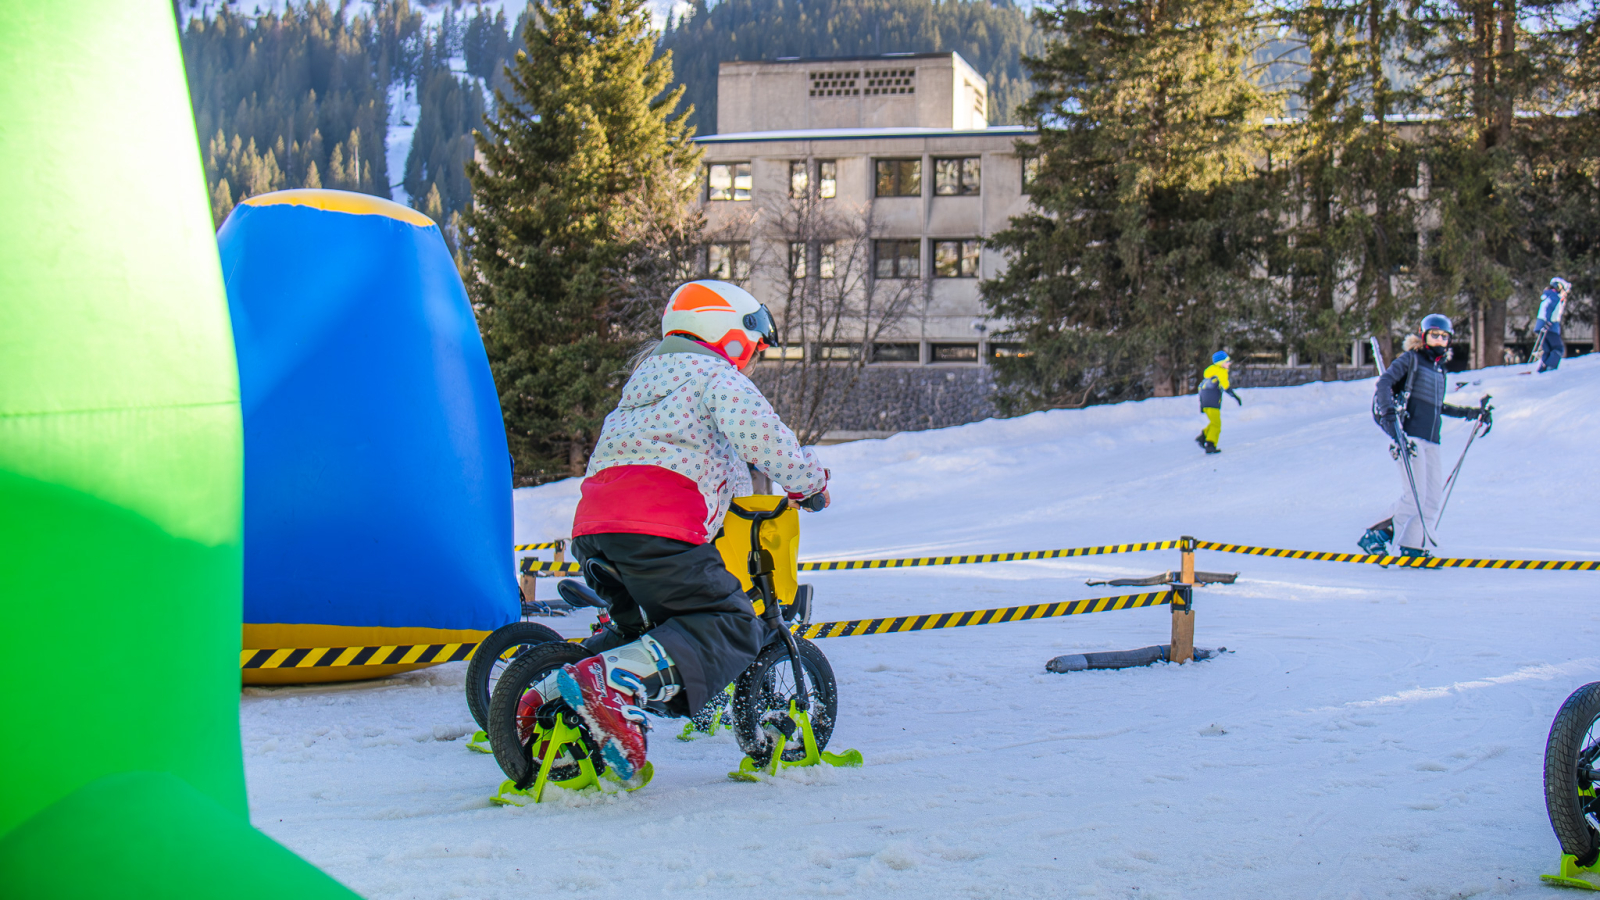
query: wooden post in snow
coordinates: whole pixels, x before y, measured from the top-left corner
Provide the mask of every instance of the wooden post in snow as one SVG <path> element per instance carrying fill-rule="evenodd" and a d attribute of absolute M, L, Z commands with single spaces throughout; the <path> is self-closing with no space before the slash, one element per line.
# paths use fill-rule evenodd
<path fill-rule="evenodd" d="M 1180 583 L 1188 588 L 1179 592 L 1180 597 L 1175 597 L 1172 606 L 1172 622 L 1169 658 L 1171 662 L 1182 663 L 1192 661 L 1194 653 L 1194 618 L 1192 606 L 1192 587 L 1195 583 L 1195 572 L 1194 561 L 1195 539 L 1185 535 L 1181 540 L 1181 552 Z"/>

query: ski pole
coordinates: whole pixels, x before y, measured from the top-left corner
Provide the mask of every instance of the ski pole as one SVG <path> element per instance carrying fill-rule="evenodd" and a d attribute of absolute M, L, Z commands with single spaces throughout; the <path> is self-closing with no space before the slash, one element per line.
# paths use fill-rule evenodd
<path fill-rule="evenodd" d="M 1539 360 L 1547 331 L 1539 331 L 1535 343 L 1526 364 L 1537 364 Z"/>
<path fill-rule="evenodd" d="M 1435 530 L 1439 527 L 1444 512 L 1453 491 L 1454 482 L 1464 462 L 1464 458 L 1478 435 L 1483 423 L 1480 417 L 1475 423 L 1468 440 L 1456 464 L 1445 483 L 1444 494 L 1440 511 L 1435 523 Z M 1480 400 L 1480 409 L 1486 409 L 1490 396 L 1487 395 Z"/>
<path fill-rule="evenodd" d="M 1418 492 L 1410 459 L 1412 442 L 1407 441 L 1397 444 L 1397 449 L 1406 472 L 1418 513 L 1418 519 L 1424 531 L 1424 545 L 1431 544 L 1436 547 L 1438 546 L 1429 534 L 1424 514 L 1420 502 L 1420 496 Z"/>

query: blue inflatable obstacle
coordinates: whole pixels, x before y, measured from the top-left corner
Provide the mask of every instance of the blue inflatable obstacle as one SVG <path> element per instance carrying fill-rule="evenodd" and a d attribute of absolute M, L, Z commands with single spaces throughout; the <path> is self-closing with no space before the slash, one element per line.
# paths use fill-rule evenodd
<path fill-rule="evenodd" d="M 412 209 L 368 195 L 328 190 L 289 190 L 252 197 L 235 208 L 218 234 L 239 369 L 245 440 L 243 678 L 249 684 L 367 679 L 447 660 L 454 654 L 438 645 L 470 643 L 518 617 L 521 606 L 509 550 L 513 542 L 511 472 L 498 397 L 465 290 L 437 225 Z"/>

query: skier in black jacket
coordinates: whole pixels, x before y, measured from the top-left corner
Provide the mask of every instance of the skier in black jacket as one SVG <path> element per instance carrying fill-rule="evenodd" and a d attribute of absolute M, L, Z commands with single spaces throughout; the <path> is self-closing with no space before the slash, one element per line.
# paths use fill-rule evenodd
<path fill-rule="evenodd" d="M 1429 556 L 1424 545 L 1427 538 L 1427 522 L 1438 521 L 1441 487 L 1439 448 L 1442 416 L 1489 420 L 1489 409 L 1461 407 L 1445 403 L 1446 377 L 1443 366 L 1449 359 L 1453 328 L 1448 317 L 1436 313 L 1423 318 L 1418 334 L 1407 336 L 1404 350 L 1377 380 L 1372 411 L 1381 429 L 1396 443 L 1393 448 L 1402 483 L 1402 495 L 1393 505 L 1390 518 L 1368 529 L 1358 543 L 1368 554 L 1387 555 L 1387 544 L 1393 539 L 1399 546 L 1401 557 Z"/>

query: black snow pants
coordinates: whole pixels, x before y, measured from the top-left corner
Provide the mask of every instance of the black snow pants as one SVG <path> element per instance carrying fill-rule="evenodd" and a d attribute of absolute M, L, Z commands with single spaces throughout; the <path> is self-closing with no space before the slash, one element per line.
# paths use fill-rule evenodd
<path fill-rule="evenodd" d="M 591 587 L 612 605 L 610 614 L 623 639 L 631 641 L 647 633 L 660 643 L 677 667 L 683 690 L 667 705 L 672 712 L 691 716 L 746 669 L 774 634 L 758 616 L 738 580 L 726 568 L 715 544 L 695 544 L 659 536 L 625 533 L 579 535 L 570 546 L 579 563 L 595 557 L 612 565 L 621 577 L 622 584 L 590 583 Z"/>

